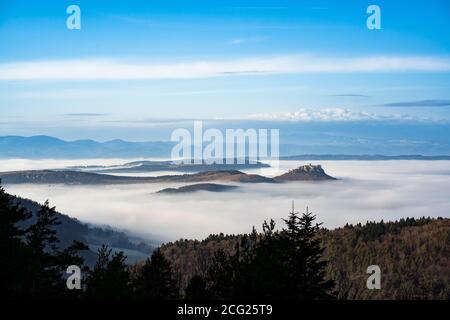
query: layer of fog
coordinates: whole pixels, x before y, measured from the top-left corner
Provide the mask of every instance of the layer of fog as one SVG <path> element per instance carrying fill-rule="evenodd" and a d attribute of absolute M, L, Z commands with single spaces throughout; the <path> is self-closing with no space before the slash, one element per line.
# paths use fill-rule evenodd
<path fill-rule="evenodd" d="M 320 161 L 326 172 L 340 180 L 327 182 L 296 182 L 281 184 L 242 184 L 234 191 L 221 193 L 203 192 L 180 195 L 161 195 L 154 192 L 166 187 L 176 187 L 181 185 L 152 184 L 101 186 L 29 185 L 5 185 L 8 192 L 42 202 L 48 199 L 62 212 L 86 222 L 109 225 L 143 235 L 159 235 L 161 240 L 174 240 L 178 238 L 203 238 L 212 233 L 232 233 L 249 232 L 253 225 L 259 227 L 264 220 L 272 218 L 281 226 L 281 218 L 286 217 L 291 207 L 291 200 L 295 200 L 296 210 L 303 211 L 307 205 L 317 216 L 318 220 L 330 228 L 371 220 L 394 220 L 404 217 L 437 216 L 450 217 L 450 161 Z M 266 168 L 245 171 L 272 176 L 305 163 L 297 161 L 280 161 L 280 168 Z M 5 165 L 0 162 L 0 168 Z"/>
<path fill-rule="evenodd" d="M 169 159 L 157 158 L 130 158 L 126 159 L 116 158 L 95 158 L 93 159 L 73 159 L 67 160 L 45 159 L 0 159 L 0 172 L 24 170 L 32 170 L 55 169 L 64 169 L 75 166 L 104 166 L 119 165 L 134 161 L 149 160 L 167 160 Z"/>

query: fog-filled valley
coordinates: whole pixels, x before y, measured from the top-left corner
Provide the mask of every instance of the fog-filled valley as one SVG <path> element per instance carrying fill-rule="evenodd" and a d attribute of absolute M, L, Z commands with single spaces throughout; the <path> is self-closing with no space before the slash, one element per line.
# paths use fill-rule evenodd
<path fill-rule="evenodd" d="M 272 218 L 281 226 L 281 219 L 286 217 L 291 208 L 291 200 L 295 200 L 296 210 L 301 211 L 307 206 L 317 215 L 318 221 L 328 228 L 339 227 L 349 223 L 398 219 L 404 217 L 450 217 L 450 204 L 447 199 L 450 186 L 450 161 L 415 161 L 314 161 L 313 164 L 321 164 L 326 172 L 337 179 L 333 181 L 298 181 L 279 184 L 260 183 L 254 184 L 225 182 L 240 187 L 224 192 L 201 191 L 184 194 L 156 194 L 160 189 L 187 185 L 182 183 L 159 183 L 115 185 L 13 184 L 5 186 L 6 192 L 43 203 L 47 199 L 61 212 L 85 222 L 111 226 L 142 237 L 156 239 L 162 242 L 185 238 L 201 239 L 213 233 L 238 233 L 249 232 L 252 226 L 259 228 L 263 221 Z M 0 172 L 19 170 L 42 169 L 58 169 L 80 165 L 111 165 L 125 163 L 130 159 L 48 160 L 11 160 L 0 160 Z M 277 167 L 275 162 L 270 168 L 248 169 L 243 172 L 273 177 L 304 164 L 304 161 L 281 161 Z M 168 173 L 162 172 L 149 172 L 152 177 Z"/>

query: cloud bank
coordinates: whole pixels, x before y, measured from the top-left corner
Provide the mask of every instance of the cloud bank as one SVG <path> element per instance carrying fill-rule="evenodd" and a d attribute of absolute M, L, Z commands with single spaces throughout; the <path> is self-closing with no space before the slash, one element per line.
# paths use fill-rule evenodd
<path fill-rule="evenodd" d="M 393 220 L 404 217 L 437 216 L 449 217 L 450 205 L 447 194 L 450 187 L 450 161 L 321 161 L 326 172 L 341 179 L 333 182 L 319 183 L 304 182 L 281 184 L 275 186 L 271 184 L 244 184 L 235 191 L 223 193 L 211 193 L 201 192 L 187 195 L 171 196 L 155 195 L 154 192 L 170 185 L 84 186 L 40 185 L 14 185 L 6 186 L 6 191 L 42 202 L 47 199 L 62 212 L 86 222 L 110 225 L 119 228 L 130 230 L 141 235 L 160 235 L 161 239 L 172 240 L 180 238 L 203 238 L 212 233 L 232 233 L 249 232 L 254 224 L 259 230 L 263 220 L 273 218 L 280 227 L 291 208 L 291 200 L 295 200 L 297 210 L 302 211 L 308 205 L 320 222 L 324 222 L 324 226 L 330 228 L 342 226 L 346 223 L 355 223 L 368 221 Z M 294 161 L 288 162 L 282 161 L 280 170 L 273 168 L 253 170 L 252 172 L 269 175 L 275 175 L 304 163 Z"/>
<path fill-rule="evenodd" d="M 376 56 L 344 58 L 340 57 L 325 57 L 309 55 L 283 55 L 285 56 L 263 57 L 217 61 L 200 61 L 169 63 L 134 62 L 110 59 L 88 59 L 32 61 L 4 63 L 0 65 L 0 80 L 132 80 L 205 78 L 238 75 L 292 74 L 315 73 L 348 73 L 371 72 L 450 72 L 450 59 L 446 58 L 430 56 Z"/>
<path fill-rule="evenodd" d="M 330 121 L 353 121 L 376 120 L 414 120 L 410 115 L 383 115 L 360 111 L 359 112 L 355 112 L 342 108 L 328 108 L 317 110 L 313 110 L 303 108 L 292 112 L 279 112 L 256 114 L 250 115 L 246 117 L 249 120 L 272 121 L 291 121 L 295 122 Z"/>

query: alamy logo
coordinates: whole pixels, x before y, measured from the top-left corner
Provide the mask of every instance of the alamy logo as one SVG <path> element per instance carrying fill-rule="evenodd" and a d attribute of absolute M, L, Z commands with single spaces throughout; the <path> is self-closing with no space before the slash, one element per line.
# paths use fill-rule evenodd
<path fill-rule="evenodd" d="M 368 267 L 366 273 L 371 274 L 367 280 L 366 285 L 369 290 L 377 289 L 381 289 L 381 271 L 379 266 L 377 265 L 372 265 Z"/>
<path fill-rule="evenodd" d="M 81 270 L 79 266 L 75 265 L 71 265 L 67 268 L 66 273 L 69 274 L 69 275 L 66 281 L 66 285 L 69 290 L 77 289 L 80 290 L 81 288 Z"/>
<path fill-rule="evenodd" d="M 67 7 L 66 12 L 66 13 L 71 15 L 66 19 L 66 25 L 69 30 L 75 30 L 73 29 L 80 30 L 81 28 L 81 11 L 79 6 L 75 5 L 71 5 Z"/>
<path fill-rule="evenodd" d="M 221 130 L 214 128 L 210 128 L 203 130 L 203 121 L 194 121 L 193 137 L 190 131 L 184 128 L 179 128 L 173 131 L 171 137 L 171 141 L 178 142 L 173 148 L 171 154 L 172 161 L 191 159 L 191 163 L 198 164 L 206 163 L 207 164 L 234 164 L 255 163 L 260 159 L 265 159 L 277 161 L 279 158 L 279 129 L 225 129 L 225 136 Z"/>
<path fill-rule="evenodd" d="M 366 13 L 371 15 L 367 18 L 366 23 L 366 25 L 369 30 L 377 30 L 381 29 L 381 10 L 379 6 L 377 5 L 369 5 L 367 9 Z"/>

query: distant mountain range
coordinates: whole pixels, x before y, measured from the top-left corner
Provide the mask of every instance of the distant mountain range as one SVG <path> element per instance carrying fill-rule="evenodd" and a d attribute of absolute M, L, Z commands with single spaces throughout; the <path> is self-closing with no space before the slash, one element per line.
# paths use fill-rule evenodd
<path fill-rule="evenodd" d="M 134 158 L 157 157 L 168 158 L 175 143 L 170 141 L 131 142 L 118 139 L 104 142 L 99 142 L 92 140 L 84 140 L 66 141 L 56 138 L 48 136 L 34 136 L 30 137 L 14 136 L 0 136 L 0 158 L 55 159 L 105 158 Z M 329 154 L 320 153 L 328 147 L 318 145 L 317 148 L 292 144 L 286 144 L 280 143 L 280 154 L 282 160 L 417 160 L 450 160 L 450 155 L 440 155 L 426 156 L 418 154 L 408 155 L 391 155 L 371 154 L 362 154 L 362 152 L 348 152 L 348 148 L 340 147 L 327 148 L 333 152 Z M 301 154 L 307 152 L 314 152 L 310 154 Z M 396 151 L 401 152 L 401 148 Z M 352 154 L 344 154 L 347 152 Z"/>
<path fill-rule="evenodd" d="M 190 183 L 220 181 L 242 183 L 278 183 L 288 181 L 333 180 L 334 178 L 327 175 L 324 171 L 321 166 L 305 165 L 279 176 L 272 178 L 254 174 L 249 174 L 236 170 L 225 170 L 198 172 L 199 173 L 176 175 L 165 175 L 153 177 L 144 177 L 118 176 L 86 172 L 62 170 L 35 170 L 4 172 L 0 172 L 0 178 L 4 184 L 21 184 L 25 183 L 44 184 L 66 184 L 81 185 L 85 184 L 92 185 L 119 184 L 158 183 Z"/>
<path fill-rule="evenodd" d="M 97 142 L 93 140 L 86 140 L 66 141 L 47 136 L 34 136 L 30 137 L 12 136 L 4 136 L 0 138 L 0 158 L 18 158 L 41 159 L 49 158 L 58 159 L 100 158 L 121 157 L 125 158 L 142 157 L 168 157 L 174 144 L 173 142 L 128 142 L 121 140 L 113 140 L 105 142 Z"/>

